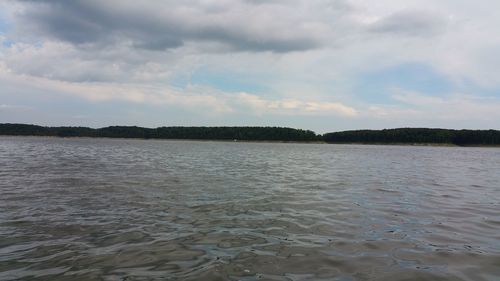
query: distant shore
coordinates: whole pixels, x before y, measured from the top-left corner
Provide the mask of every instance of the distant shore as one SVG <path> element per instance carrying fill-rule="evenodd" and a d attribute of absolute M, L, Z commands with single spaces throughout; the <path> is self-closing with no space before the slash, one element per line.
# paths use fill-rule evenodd
<path fill-rule="evenodd" d="M 291 141 L 269 140 L 241 140 L 219 139 L 186 139 L 164 138 L 151 138 L 129 137 L 99 137 L 77 136 L 73 137 L 55 136 L 33 135 L 12 135 L 0 134 L 0 137 L 13 138 L 19 137 L 34 138 L 62 139 L 74 140 L 85 139 L 91 139 L 114 140 L 135 140 L 158 141 L 165 141 L 180 142 L 184 141 L 189 142 L 213 142 L 236 143 L 287 143 L 294 144 L 292 143 L 303 144 L 329 144 L 323 141 Z"/>
<path fill-rule="evenodd" d="M 146 128 L 134 126 L 114 126 L 95 129 L 86 127 L 46 127 L 35 125 L 6 123 L 8 124 L 0 124 L 0 136 L 30 136 L 76 138 L 150 139 L 164 140 L 203 141 L 246 142 L 293 143 L 317 143 L 372 145 L 436 146 L 463 146 L 486 147 L 500 147 L 500 130 L 460 130 L 425 128 L 404 128 L 377 130 L 359 130 L 328 133 L 321 135 L 310 130 L 306 130 L 282 127 L 183 127 L 177 126 L 171 127 Z"/>
<path fill-rule="evenodd" d="M 427 147 L 476 147 L 495 148 L 500 147 L 500 144 L 488 145 L 458 145 L 450 143 L 363 143 L 349 142 L 351 143 L 316 141 L 283 141 L 261 140 L 237 140 L 215 139 L 154 139 L 136 138 L 128 137 L 130 138 L 116 137 L 67 137 L 53 136 L 31 135 L 4 135 L 0 134 L 0 137 L 13 137 L 11 138 L 19 137 L 38 138 L 61 139 L 75 139 L 73 140 L 84 139 L 119 140 L 135 140 L 158 141 L 187 142 L 213 142 L 236 143 L 258 143 L 281 144 L 314 144 L 337 145 L 351 145 L 374 146 L 404 146 Z"/>

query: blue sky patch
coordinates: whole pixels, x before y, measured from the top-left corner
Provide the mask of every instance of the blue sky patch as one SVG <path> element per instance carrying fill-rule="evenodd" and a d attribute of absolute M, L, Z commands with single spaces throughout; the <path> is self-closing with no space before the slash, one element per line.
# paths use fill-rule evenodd
<path fill-rule="evenodd" d="M 11 25 L 7 20 L 3 12 L 1 10 L 0 13 L 0 36 L 5 37 L 5 34 L 11 29 Z M 15 42 L 13 42 L 5 38 L 2 39 L 4 40 L 0 40 L 2 46 L 9 47 Z"/>
<path fill-rule="evenodd" d="M 376 72 L 366 73 L 359 78 L 354 90 L 354 95 L 361 97 L 365 102 L 382 103 L 389 103 L 394 102 L 391 97 L 394 93 L 395 88 L 409 91 L 413 91 L 432 96 L 442 96 L 448 94 L 454 90 L 456 86 L 444 75 L 439 73 L 429 66 L 421 64 L 404 64 L 380 70 Z"/>
<path fill-rule="evenodd" d="M 8 22 L 4 13 L 0 11 L 0 34 L 4 33 L 9 30 L 10 30 L 11 26 L 9 22 Z"/>

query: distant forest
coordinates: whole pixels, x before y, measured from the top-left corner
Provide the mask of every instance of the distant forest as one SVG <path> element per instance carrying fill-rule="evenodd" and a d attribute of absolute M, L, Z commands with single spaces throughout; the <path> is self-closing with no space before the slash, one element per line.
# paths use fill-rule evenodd
<path fill-rule="evenodd" d="M 81 137 L 131 138 L 154 139 L 182 139 L 205 140 L 233 140 L 256 141 L 299 141 L 303 142 L 314 141 L 321 141 L 321 137 L 312 132 L 313 131 L 288 128 L 276 127 L 171 127 L 145 128 L 133 126 L 113 126 L 96 129 L 85 127 L 45 127 L 33 125 L 19 124 L 0 124 L 0 135 L 35 136 Z"/>
<path fill-rule="evenodd" d="M 133 126 L 114 126 L 96 129 L 85 127 L 47 127 L 23 124 L 0 124 L 0 135 L 25 136 L 87 137 L 126 138 L 157 139 L 181 139 L 204 140 L 227 140 L 260 141 L 318 142 L 335 143 L 382 144 L 449 144 L 462 146 L 473 145 L 500 145 L 500 131 L 494 130 L 462 130 L 415 128 L 407 128 L 376 130 L 359 130 L 327 133 L 323 135 L 319 135 L 309 130 L 278 127 L 171 127 L 145 128 Z"/>
<path fill-rule="evenodd" d="M 328 133 L 322 136 L 324 141 L 330 143 L 351 143 L 374 144 L 450 144 L 462 146 L 473 145 L 500 145 L 500 131 L 496 130 L 460 130 L 440 129 L 418 128 L 400 128 L 396 129 L 372 130 L 358 130 Z"/>

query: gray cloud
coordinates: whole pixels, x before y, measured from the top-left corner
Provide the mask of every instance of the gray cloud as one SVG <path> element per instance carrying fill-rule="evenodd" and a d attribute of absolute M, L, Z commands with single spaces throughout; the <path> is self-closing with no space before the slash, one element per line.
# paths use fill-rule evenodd
<path fill-rule="evenodd" d="M 416 36 L 432 36 L 443 31 L 446 26 L 446 20 L 440 15 L 425 11 L 405 10 L 407 11 L 401 11 L 390 15 L 377 21 L 370 26 L 369 30 L 373 32 L 401 35 Z"/>
<path fill-rule="evenodd" d="M 11 70 L 17 73 L 57 80 L 76 82 L 164 82 L 175 77 L 178 71 L 188 73 L 201 64 L 218 65 L 223 61 L 234 66 L 231 56 L 237 56 L 242 69 L 247 65 L 256 65 L 252 62 L 261 56 L 269 64 L 269 59 L 283 58 L 287 55 L 307 55 L 305 51 L 330 48 L 332 41 L 339 41 L 351 33 L 350 22 L 340 22 L 353 11 L 347 0 L 268 0 L 219 0 L 215 1 L 197 0 L 176 1 L 172 0 L 153 1 L 138 4 L 135 0 L 9 0 L 13 29 L 8 36 L 13 46 L 0 48 L 0 60 Z"/>
<path fill-rule="evenodd" d="M 207 5 L 200 1 L 166 1 L 149 3 L 139 8 L 133 1 L 104 1 L 18 0 L 25 5 L 23 11 L 17 16 L 18 26 L 22 27 L 23 32 L 50 37 L 77 45 L 92 45 L 99 46 L 112 44 L 118 42 L 129 42 L 136 48 L 151 50 L 163 50 L 180 47 L 188 42 L 211 42 L 223 45 L 238 51 L 261 51 L 284 52 L 308 50 L 320 47 L 323 41 L 315 30 L 317 23 L 302 16 L 298 12 L 294 12 L 293 6 L 284 6 L 275 1 L 264 3 L 260 1 L 238 1 L 226 2 L 219 5 Z"/>

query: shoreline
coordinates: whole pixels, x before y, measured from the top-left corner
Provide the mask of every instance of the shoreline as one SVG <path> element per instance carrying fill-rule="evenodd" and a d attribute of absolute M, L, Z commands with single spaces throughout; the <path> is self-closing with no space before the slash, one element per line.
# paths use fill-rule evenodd
<path fill-rule="evenodd" d="M 31 135 L 0 135 L 0 137 L 24 137 L 60 139 L 91 139 L 114 140 L 134 140 L 157 141 L 182 141 L 205 142 L 217 142 L 240 143 L 287 143 L 310 144 L 328 144 L 327 142 L 321 141 L 292 141 L 270 140 L 240 140 L 218 139 L 189 139 L 167 138 L 137 138 L 131 137 L 127 138 L 123 137 L 91 137 L 85 136 L 67 137 L 53 136 Z"/>
<path fill-rule="evenodd" d="M 482 148 L 480 147 L 489 148 L 500 148 L 500 145 L 459 145 L 451 143 L 382 143 L 378 142 L 370 143 L 365 142 L 361 143 L 353 142 L 336 142 L 314 141 L 291 141 L 269 140 L 240 140 L 218 139 L 188 139 L 166 138 L 137 138 L 129 137 L 131 138 L 119 137 L 90 137 L 86 136 L 80 137 L 79 136 L 73 137 L 48 136 L 38 135 L 0 135 L 0 137 L 15 138 L 15 137 L 30 138 L 68 139 L 76 139 L 74 140 L 83 139 L 91 139 L 114 140 L 135 140 L 158 141 L 175 141 L 180 142 L 184 141 L 189 142 L 216 142 L 239 143 L 266 143 L 298 144 L 315 144 L 338 145 L 352 145 L 375 146 L 404 146 L 427 147 L 455 147 L 459 148 L 461 147 Z"/>

